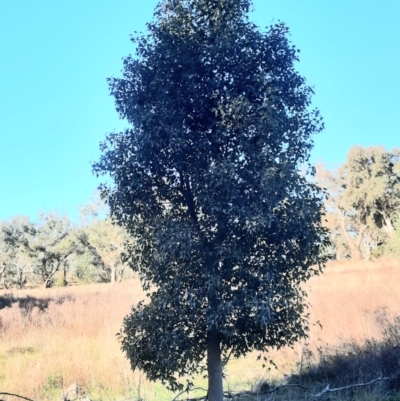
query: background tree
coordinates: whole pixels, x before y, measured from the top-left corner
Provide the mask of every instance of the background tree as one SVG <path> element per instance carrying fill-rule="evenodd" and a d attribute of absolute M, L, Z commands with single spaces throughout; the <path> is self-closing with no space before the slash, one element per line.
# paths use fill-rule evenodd
<path fill-rule="evenodd" d="M 357 214 L 347 205 L 343 198 L 344 186 L 344 182 L 342 177 L 338 168 L 329 170 L 324 165 L 320 164 L 316 166 L 316 180 L 321 187 L 326 189 L 327 193 L 325 201 L 327 211 L 326 220 L 326 226 L 329 230 L 331 235 L 331 243 L 335 250 L 335 257 L 337 261 L 343 258 L 350 258 L 356 261 L 362 260 L 363 256 L 361 250 L 361 243 L 363 239 L 363 235 L 366 228 L 359 219 Z"/>
<path fill-rule="evenodd" d="M 96 193 L 85 207 L 81 208 L 81 225 L 79 229 L 79 236 L 84 250 L 87 255 L 91 266 L 95 269 L 95 274 L 101 282 L 109 282 L 113 283 L 122 281 L 127 264 L 124 252 L 125 244 L 128 240 L 127 234 L 124 228 L 113 224 L 108 216 L 108 208 Z"/>
<path fill-rule="evenodd" d="M 124 251 L 127 238 L 126 234 L 122 228 L 113 224 L 110 218 L 104 220 L 92 221 L 90 225 L 81 230 L 81 239 L 84 237 L 82 244 L 85 248 L 85 252 L 89 255 L 90 261 L 96 272 L 98 279 L 102 282 L 109 282 L 113 283 L 122 281 L 127 264 L 126 263 Z"/>
<path fill-rule="evenodd" d="M 382 253 L 383 255 L 392 256 L 399 258 L 400 256 L 400 211 L 395 218 L 394 220 L 393 229 L 393 233 L 392 235 L 384 245 L 382 248 Z"/>
<path fill-rule="evenodd" d="M 67 216 L 62 216 L 57 212 L 45 213 L 40 214 L 38 220 L 33 223 L 25 216 L 16 216 L 8 220 L 0 222 L 0 282 L 4 288 L 16 287 L 21 288 L 26 284 L 34 285 L 39 282 L 47 288 L 54 285 L 63 286 L 76 281 L 93 282 L 119 282 L 124 278 L 127 264 L 124 252 L 124 243 L 128 241 L 127 233 L 122 227 L 112 224 L 111 219 L 107 217 L 109 208 L 101 201 L 99 194 L 95 193 L 86 206 L 80 208 L 81 216 L 78 224 L 72 225 Z"/>
<path fill-rule="evenodd" d="M 346 162 L 340 170 L 344 180 L 344 186 L 343 199 L 347 203 L 348 207 L 354 209 L 359 216 L 360 221 L 369 228 L 369 234 L 376 244 L 383 243 L 387 237 L 393 236 L 393 220 L 395 216 L 400 209 L 400 149 L 397 150 L 387 151 L 381 146 L 363 148 L 359 146 L 355 146 L 349 150 Z"/>
<path fill-rule="evenodd" d="M 331 223 L 330 228 L 336 240 L 337 247 L 341 246 L 344 240 L 352 259 L 357 260 L 364 258 L 369 259 L 371 251 L 384 244 L 393 234 L 393 221 L 400 208 L 400 150 L 386 151 L 382 146 L 364 148 L 356 146 L 349 150 L 346 162 L 339 169 L 329 170 L 320 165 L 317 169 L 317 180 L 321 186 L 327 188 L 330 196 L 326 201 Z"/>
<path fill-rule="evenodd" d="M 31 224 L 28 217 L 24 216 L 17 216 L 6 221 L 0 223 L 0 279 L 4 287 L 7 288 L 14 286 L 21 289 L 27 282 L 32 261 L 25 251 L 27 242 L 28 241 L 26 229 Z"/>
<path fill-rule="evenodd" d="M 71 234 L 71 224 L 67 216 L 61 217 L 56 213 L 49 213 L 47 214 L 41 214 L 39 221 L 28 229 L 30 237 L 27 246 L 28 253 L 33 260 L 32 269 L 33 274 L 41 281 L 45 288 L 49 288 L 53 286 L 56 274 L 62 271 L 62 277 L 63 285 L 67 285 L 67 271 L 69 267 L 70 258 L 75 252 L 79 252 L 79 244 Z"/>
<path fill-rule="evenodd" d="M 326 231 L 321 224 L 323 205 L 319 188 L 298 172 L 300 164 L 307 163 L 312 143 L 312 135 L 323 128 L 318 111 L 309 111 L 312 90 L 294 68 L 298 52 L 287 40 L 288 29 L 282 22 L 261 33 L 248 19 L 247 14 L 252 2 L 245 0 L 171 0 L 161 2 L 155 13 L 155 22 L 148 24 L 149 34 L 134 38 L 137 48 L 136 56 L 124 59 L 123 78 L 109 80 L 120 117 L 127 119 L 132 127 L 123 132 L 110 134 L 101 147 L 103 157 L 93 166 L 96 174 L 109 174 L 115 184 L 102 186 L 102 193 L 110 208 L 113 219 L 126 228 L 137 243 L 129 248 L 132 267 L 138 271 L 145 289 L 152 289 L 149 303 L 140 303 L 124 321 L 121 333 L 122 346 L 134 368 L 143 369 L 151 380 L 159 379 L 173 390 L 182 387 L 177 377 L 200 372 L 206 355 L 210 401 L 222 400 L 222 361 L 231 353 L 236 357 L 254 350 L 265 351 L 268 347 L 292 344 L 305 334 L 306 325 L 305 302 L 301 284 L 320 269 L 325 259 L 320 254 L 321 247 L 326 244 Z"/>

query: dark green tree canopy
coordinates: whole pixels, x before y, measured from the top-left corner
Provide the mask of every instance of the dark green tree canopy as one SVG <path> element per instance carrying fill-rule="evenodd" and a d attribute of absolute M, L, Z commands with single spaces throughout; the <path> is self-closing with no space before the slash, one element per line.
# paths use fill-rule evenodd
<path fill-rule="evenodd" d="M 154 22 L 148 24 L 148 34 L 135 37 L 136 56 L 124 59 L 123 77 L 108 80 L 120 116 L 129 122 L 131 127 L 123 132 L 110 134 L 101 146 L 102 157 L 94 166 L 95 174 L 112 176 L 113 185 L 102 187 L 102 193 L 109 205 L 114 220 L 125 227 L 137 241 L 130 251 L 130 263 L 139 273 L 145 288 L 155 288 L 150 297 L 150 303 L 137 305 L 126 319 L 121 333 L 123 346 L 134 368 L 142 368 L 150 379 L 160 379 L 174 389 L 179 386 L 175 376 L 200 371 L 207 350 L 210 361 L 210 344 L 216 342 L 222 354 L 230 352 L 237 356 L 272 346 L 291 344 L 304 334 L 306 320 L 304 295 L 300 288 L 301 282 L 308 279 L 324 261 L 319 252 L 327 234 L 321 225 L 323 206 L 319 188 L 299 173 L 299 167 L 308 161 L 313 135 L 322 129 L 323 124 L 318 112 L 309 110 L 312 90 L 294 68 L 298 52 L 287 40 L 288 28 L 281 22 L 262 33 L 246 16 L 252 2 L 245 0 L 165 0 L 156 9 Z"/>

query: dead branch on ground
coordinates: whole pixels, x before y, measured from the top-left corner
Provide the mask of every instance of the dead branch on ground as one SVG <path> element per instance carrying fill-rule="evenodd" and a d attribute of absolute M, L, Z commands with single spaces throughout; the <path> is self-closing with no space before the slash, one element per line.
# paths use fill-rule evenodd
<path fill-rule="evenodd" d="M 380 377 L 367 382 L 359 383 L 336 388 L 330 388 L 329 383 L 321 392 L 315 393 L 309 388 L 303 385 L 299 384 L 282 384 L 272 389 L 266 391 L 258 392 L 249 391 L 233 392 L 224 392 L 224 398 L 228 399 L 232 399 L 245 396 L 251 397 L 254 396 L 254 397 L 267 396 L 275 393 L 279 390 L 283 388 L 296 387 L 308 392 L 310 396 L 316 399 L 320 398 L 328 393 L 332 393 L 347 390 L 354 388 L 368 386 L 377 382 L 382 381 L 390 380 L 392 377 Z M 185 401 L 207 401 L 207 395 L 204 396 L 195 398 L 186 398 Z M 172 401 L 177 401 L 180 396 L 186 392 L 186 390 L 176 396 Z M 201 388 L 197 388 L 193 390 L 200 390 L 207 391 Z"/>

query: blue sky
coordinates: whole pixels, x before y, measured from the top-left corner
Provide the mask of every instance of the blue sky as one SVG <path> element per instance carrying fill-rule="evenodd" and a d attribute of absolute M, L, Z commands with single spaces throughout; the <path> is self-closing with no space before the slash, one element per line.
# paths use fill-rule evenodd
<path fill-rule="evenodd" d="M 91 174 L 91 162 L 99 158 L 99 145 L 107 132 L 123 128 L 125 123 L 119 120 L 114 108 L 113 99 L 108 95 L 107 77 L 119 76 L 122 66 L 122 57 L 134 52 L 128 37 L 132 32 L 145 30 L 145 23 L 151 19 L 157 0 L 56 0 L 1 0 L 0 35 L 0 221 L 15 215 L 28 215 L 35 219 L 39 211 L 59 210 L 76 218 L 78 204 L 85 204 L 100 181 Z M 350 147 L 356 145 L 368 146 L 382 144 L 388 149 L 400 146 L 400 0 L 254 0 L 255 11 L 250 16 L 262 29 L 280 19 L 291 28 L 291 40 L 301 51 L 298 69 L 315 88 L 314 105 L 318 107 L 325 119 L 326 130 L 315 138 L 312 161 L 322 159 L 331 165 L 343 163 Z"/>

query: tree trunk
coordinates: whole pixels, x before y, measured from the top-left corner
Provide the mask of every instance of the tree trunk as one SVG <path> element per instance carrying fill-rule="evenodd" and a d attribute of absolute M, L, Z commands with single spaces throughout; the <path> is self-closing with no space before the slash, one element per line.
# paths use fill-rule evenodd
<path fill-rule="evenodd" d="M 223 401 L 223 393 L 222 370 L 221 351 L 220 347 L 220 343 L 217 332 L 213 331 L 207 334 L 207 359 L 208 381 L 208 394 L 207 401 Z"/>
<path fill-rule="evenodd" d="M 393 226 L 391 220 L 388 216 L 384 215 L 384 217 L 385 225 L 384 230 L 387 234 L 389 238 L 392 238 L 393 236 Z"/>
<path fill-rule="evenodd" d="M 350 251 L 352 260 L 358 261 L 362 260 L 362 255 L 359 248 L 347 230 L 344 218 L 342 218 L 341 224 L 340 224 L 343 235 L 346 241 Z M 361 234 L 362 237 L 362 233 L 358 233 Z"/>
<path fill-rule="evenodd" d="M 122 282 L 122 281 L 124 274 L 125 267 L 124 267 L 123 264 L 119 265 L 119 268 L 117 268 L 117 281 L 118 283 Z"/>
<path fill-rule="evenodd" d="M 63 286 L 67 286 L 68 285 L 67 278 L 67 266 L 64 265 L 63 268 Z"/>
<path fill-rule="evenodd" d="M 111 284 L 114 284 L 116 281 L 117 268 L 115 266 L 111 266 L 111 276 L 110 280 Z"/>

